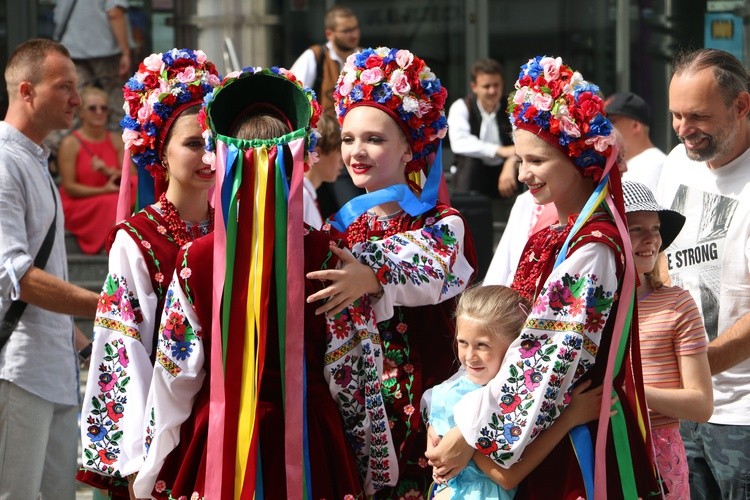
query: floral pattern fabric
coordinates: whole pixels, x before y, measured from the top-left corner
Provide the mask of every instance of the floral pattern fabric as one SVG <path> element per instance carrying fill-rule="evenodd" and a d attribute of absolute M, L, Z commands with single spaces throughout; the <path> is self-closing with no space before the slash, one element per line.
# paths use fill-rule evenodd
<path fill-rule="evenodd" d="M 473 274 L 473 250 L 466 256 L 465 227 L 463 219 L 452 209 L 441 207 L 415 218 L 383 220 L 367 213 L 362 216 L 369 219 L 359 226 L 368 227 L 367 238 L 352 245 L 351 250 L 359 261 L 370 266 L 383 286 L 383 295 L 378 298 L 370 297 L 382 346 L 381 394 L 398 461 L 399 481 L 394 488 L 383 488 L 377 497 L 395 495 L 422 498 L 424 486 L 429 484 L 430 474 L 424 451 L 425 428 L 420 421 L 419 406 L 423 391 L 448 377 L 455 369 L 453 350 L 453 310 L 455 297 L 467 286 Z M 329 323 L 331 341 L 326 352 L 340 351 L 342 345 L 352 345 L 358 337 L 358 331 L 335 319 Z M 389 224 L 405 224 L 402 230 L 386 236 L 392 229 Z M 361 355 L 348 353 L 350 363 L 361 363 Z M 337 397 L 336 389 L 332 387 L 332 394 Z"/>
<path fill-rule="evenodd" d="M 592 367 L 616 296 L 618 284 L 615 256 L 611 248 L 602 244 L 590 244 L 582 247 L 571 255 L 550 274 L 535 301 L 532 310 L 520 335 L 510 346 L 498 375 L 484 389 L 468 394 L 456 407 L 455 414 L 456 422 L 465 438 L 480 451 L 501 465 L 510 466 L 520 458 L 525 447 L 559 415 L 569 403 L 571 389 L 575 382 Z"/>
<path fill-rule="evenodd" d="M 173 271 L 178 248 L 168 231 L 165 221 L 158 211 L 149 206 L 132 217 L 120 223 L 114 233 L 109 254 L 109 269 L 99 298 L 95 320 L 91 362 L 82 409 L 82 470 L 77 476 L 80 481 L 99 487 L 103 486 L 101 478 L 93 477 L 92 473 L 116 478 L 125 477 L 138 471 L 144 459 L 144 419 L 146 402 L 153 370 L 155 335 L 161 313 L 167 282 Z"/>
<path fill-rule="evenodd" d="M 158 493 L 169 493 L 169 487 L 159 475 L 167 456 L 178 444 L 180 427 L 191 415 L 195 397 L 201 389 L 206 375 L 204 364 L 206 353 L 202 329 L 195 311 L 176 276 L 167 291 L 158 338 L 153 377 L 146 407 L 148 412 L 153 416 L 149 428 L 146 459 L 134 483 L 134 490 L 139 498 L 151 497 L 152 489 Z M 188 266 L 175 271 L 185 274 L 191 270 Z"/>
<path fill-rule="evenodd" d="M 138 470 L 143 460 L 143 416 L 152 370 L 151 353 L 155 328 L 158 299 L 142 252 L 135 240 L 119 230 L 110 252 L 109 272 L 100 295 L 94 326 L 94 340 L 92 348 L 92 358 L 82 410 L 83 467 L 103 475 L 124 477 Z"/>

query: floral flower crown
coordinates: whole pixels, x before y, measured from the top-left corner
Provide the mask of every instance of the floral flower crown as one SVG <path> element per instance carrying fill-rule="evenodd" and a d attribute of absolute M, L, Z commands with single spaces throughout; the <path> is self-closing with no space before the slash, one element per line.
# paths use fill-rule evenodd
<path fill-rule="evenodd" d="M 411 147 L 413 158 L 407 166 L 407 173 L 419 171 L 427 166 L 426 156 L 437 151 L 439 141 L 447 134 L 447 123 L 444 108 L 447 97 L 447 91 L 425 62 L 408 51 L 385 47 L 365 49 L 348 57 L 335 87 L 334 96 L 338 118 L 342 124 L 347 111 L 358 105 L 368 105 L 377 107 L 390 115 L 402 129 Z"/>
<path fill-rule="evenodd" d="M 229 122 L 245 109 L 255 103 L 259 103 L 273 106 L 283 113 L 292 126 L 292 133 L 299 129 L 305 129 L 306 133 L 305 145 L 307 150 L 305 162 L 307 168 L 318 160 L 315 148 L 319 135 L 311 130 L 316 127 L 321 113 L 321 108 L 316 98 L 314 91 L 306 87 L 288 69 L 277 67 L 262 68 L 258 67 L 248 67 L 228 74 L 220 84 L 204 97 L 204 105 L 199 113 L 198 120 L 201 125 L 208 155 L 210 160 L 214 155 L 217 137 L 227 137 L 229 133 Z M 255 82 L 249 78 L 259 76 L 271 77 L 292 84 L 297 91 L 290 93 L 283 91 L 279 81 L 270 81 L 267 77 L 265 84 L 259 81 L 257 88 L 249 89 L 237 84 L 241 82 L 248 84 Z M 226 104 L 217 109 L 217 97 L 222 93 L 226 93 L 228 88 L 230 93 L 224 94 Z M 273 141 L 279 144 L 287 142 L 289 134 Z"/>
<path fill-rule="evenodd" d="M 587 175 L 598 181 L 615 144 L 616 140 L 612 125 L 605 115 L 603 102 L 599 95 L 599 87 L 582 79 L 581 75 L 562 63 L 561 58 L 538 56 L 522 66 L 514 91 L 508 98 L 508 115 L 513 126 L 533 132 L 562 151 Z"/>
<path fill-rule="evenodd" d="M 138 70 L 123 87 L 125 116 L 120 123 L 123 129 L 122 136 L 126 149 L 130 151 L 133 163 L 140 169 L 146 169 L 154 176 L 159 176 L 164 169 L 161 159 L 161 149 L 167 133 L 180 111 L 192 105 L 201 104 L 205 95 L 220 83 L 220 77 L 213 63 L 207 60 L 206 54 L 202 50 L 180 49 L 175 48 L 167 52 L 151 54 L 140 63 Z"/>

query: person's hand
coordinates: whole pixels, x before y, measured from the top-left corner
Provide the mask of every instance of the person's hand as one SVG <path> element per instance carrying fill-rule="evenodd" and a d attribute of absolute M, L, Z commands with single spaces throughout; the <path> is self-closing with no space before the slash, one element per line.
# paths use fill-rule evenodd
<path fill-rule="evenodd" d="M 307 278 L 331 282 L 327 287 L 307 297 L 307 303 L 325 299 L 325 303 L 316 309 L 315 314 L 336 314 L 353 303 L 357 299 L 366 294 L 376 294 L 381 290 L 381 286 L 372 268 L 359 262 L 348 249 L 341 249 L 331 242 L 330 249 L 340 260 L 341 265 L 340 269 L 323 270 L 311 272 L 306 275 Z"/>
<path fill-rule="evenodd" d="M 107 166 L 107 165 L 102 159 L 97 156 L 92 156 L 91 162 L 91 166 L 93 171 L 101 173 L 105 175 L 109 175 L 109 172 L 114 170 Z"/>
<path fill-rule="evenodd" d="M 498 146 L 496 152 L 496 156 L 502 158 L 510 158 L 515 156 L 515 145 L 509 145 L 507 146 Z"/>
<path fill-rule="evenodd" d="M 114 192 L 119 192 L 120 187 L 119 184 L 120 176 L 112 176 L 114 177 L 109 177 L 105 184 L 102 187 L 105 193 Z"/>
<path fill-rule="evenodd" d="M 130 76 L 131 72 L 132 63 L 131 56 L 131 52 L 122 52 L 119 60 L 118 67 L 118 76 L 123 79 L 125 79 Z"/>
<path fill-rule="evenodd" d="M 563 412 L 560 418 L 565 420 L 569 423 L 571 428 L 598 419 L 599 417 L 603 392 L 603 388 L 601 385 L 595 388 L 588 390 L 591 384 L 589 380 L 579 384 L 571 393 L 571 403 Z M 618 397 L 612 398 L 612 406 L 618 401 Z M 610 416 L 616 415 L 616 410 L 611 410 Z"/>
<path fill-rule="evenodd" d="M 498 191 L 503 197 L 507 198 L 516 194 L 517 190 L 517 182 L 516 161 L 516 157 L 509 157 L 504 163 L 498 179 Z"/>
<path fill-rule="evenodd" d="M 474 448 L 467 443 L 464 439 L 458 428 L 454 427 L 443 436 L 430 452 L 425 453 L 429 463 L 433 468 L 433 476 L 436 482 L 444 482 L 449 480 L 456 476 L 470 461 L 474 453 Z"/>

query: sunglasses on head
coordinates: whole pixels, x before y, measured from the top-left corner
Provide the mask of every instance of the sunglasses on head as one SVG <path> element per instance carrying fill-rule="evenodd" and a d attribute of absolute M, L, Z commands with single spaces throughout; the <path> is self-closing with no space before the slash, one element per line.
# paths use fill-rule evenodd
<path fill-rule="evenodd" d="M 94 104 L 86 106 L 86 109 L 91 112 L 96 112 L 97 110 L 101 112 L 108 112 L 109 110 L 109 106 L 105 104 L 106 105 L 99 105 Z"/>

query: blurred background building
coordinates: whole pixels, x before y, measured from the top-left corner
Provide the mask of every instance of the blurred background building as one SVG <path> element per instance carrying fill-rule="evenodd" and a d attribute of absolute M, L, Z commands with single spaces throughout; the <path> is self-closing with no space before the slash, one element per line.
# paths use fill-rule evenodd
<path fill-rule="evenodd" d="M 676 143 L 669 122 L 666 93 L 672 55 L 679 49 L 711 45 L 733 51 L 746 61 L 748 12 L 746 1 L 666 0 L 460 0 L 340 0 L 355 11 L 360 21 L 362 46 L 385 46 L 407 48 L 425 59 L 447 87 L 450 101 L 468 93 L 469 67 L 479 57 L 492 57 L 504 63 L 506 92 L 515 80 L 519 66 L 537 54 L 558 55 L 600 86 L 604 95 L 629 89 L 644 97 L 652 106 L 654 143 L 665 151 Z M 297 56 L 311 44 L 325 41 L 323 15 L 333 0 L 130 0 L 130 19 L 135 46 L 134 62 L 146 55 L 176 46 L 202 49 L 227 72 L 242 66 L 290 66 Z M 0 62 L 4 65 L 16 44 L 35 36 L 52 36 L 52 13 L 56 0 L 0 0 Z M 8 96 L 0 96 L 0 112 L 3 116 Z"/>

